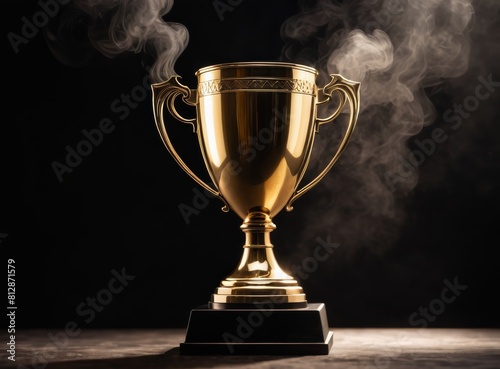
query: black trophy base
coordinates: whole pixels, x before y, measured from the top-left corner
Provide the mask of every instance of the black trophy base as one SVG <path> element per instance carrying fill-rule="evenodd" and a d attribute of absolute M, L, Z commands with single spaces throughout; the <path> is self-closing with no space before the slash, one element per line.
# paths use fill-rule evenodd
<path fill-rule="evenodd" d="M 323 303 L 309 303 L 306 308 L 283 309 L 269 308 L 213 309 L 206 305 L 191 310 L 185 341 L 180 344 L 180 355 L 287 355 L 291 356 L 314 355 L 328 355 L 333 343 L 333 334 L 329 329 L 325 307 Z"/>

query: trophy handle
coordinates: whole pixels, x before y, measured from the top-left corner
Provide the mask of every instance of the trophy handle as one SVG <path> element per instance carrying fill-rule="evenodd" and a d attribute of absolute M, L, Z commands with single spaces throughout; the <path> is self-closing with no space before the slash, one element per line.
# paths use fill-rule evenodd
<path fill-rule="evenodd" d="M 290 199 L 286 207 L 287 212 L 293 210 L 292 202 L 293 202 L 313 187 L 324 177 L 337 161 L 344 150 L 350 138 L 355 127 L 359 112 L 360 88 L 360 83 L 346 79 L 337 74 L 330 74 L 331 80 L 324 88 L 318 90 L 318 105 L 328 102 L 331 98 L 334 91 L 339 95 L 340 101 L 339 105 L 335 111 L 327 118 L 322 118 L 316 117 L 316 132 L 319 132 L 319 126 L 332 121 L 338 117 L 345 105 L 347 99 L 349 103 L 350 115 L 348 126 L 343 138 L 335 154 L 329 163 L 318 176 L 301 189 L 295 192 Z"/>
<path fill-rule="evenodd" d="M 163 82 L 152 84 L 153 104 L 154 117 L 158 131 L 167 149 L 177 163 L 190 177 L 207 191 L 215 197 L 219 198 L 225 204 L 221 209 L 225 212 L 229 212 L 229 207 L 225 199 L 221 196 L 220 192 L 215 190 L 198 177 L 185 163 L 177 152 L 172 144 L 165 126 L 163 115 L 163 109 L 165 104 L 170 114 L 178 120 L 185 123 L 193 125 L 193 132 L 197 133 L 198 128 L 196 118 L 192 118 L 188 119 L 179 114 L 175 107 L 175 99 L 181 94 L 182 100 L 188 105 L 196 107 L 196 94 L 186 86 L 182 85 L 178 80 L 179 76 L 174 76 Z"/>

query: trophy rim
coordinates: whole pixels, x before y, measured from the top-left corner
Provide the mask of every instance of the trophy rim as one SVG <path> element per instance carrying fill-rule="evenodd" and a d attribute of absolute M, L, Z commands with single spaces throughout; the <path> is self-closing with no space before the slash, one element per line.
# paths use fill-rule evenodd
<path fill-rule="evenodd" d="M 243 61 L 241 62 L 229 62 L 216 64 L 203 67 L 197 70 L 195 74 L 197 77 L 197 75 L 215 70 L 225 69 L 239 67 L 285 67 L 298 69 L 309 72 L 313 73 L 318 76 L 318 71 L 316 68 L 301 64 L 288 62 L 257 61 Z"/>

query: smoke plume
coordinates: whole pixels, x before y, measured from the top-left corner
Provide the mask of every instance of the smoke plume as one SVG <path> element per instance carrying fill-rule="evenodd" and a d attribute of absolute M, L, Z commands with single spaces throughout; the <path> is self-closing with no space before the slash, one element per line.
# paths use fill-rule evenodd
<path fill-rule="evenodd" d="M 174 70 L 174 66 L 177 59 L 187 46 L 189 38 L 188 31 L 182 24 L 164 21 L 163 18 L 173 7 L 174 0 L 150 0 L 146 1 L 122 0 L 75 0 L 66 6 L 65 11 L 55 29 L 46 29 L 46 40 L 53 54 L 64 64 L 72 66 L 79 66 L 84 65 L 94 58 L 96 50 L 108 58 L 114 58 L 125 53 L 143 53 L 151 58 L 154 62 L 150 70 L 150 75 L 153 82 L 163 81 L 176 74 Z"/>
<path fill-rule="evenodd" d="M 376 252 L 383 252 L 398 238 L 398 228 L 405 220 L 404 202 L 398 201 L 408 194 L 418 183 L 418 166 L 407 165 L 412 156 L 407 141 L 435 120 L 435 109 L 427 93 L 430 87 L 438 85 L 445 79 L 461 76 L 467 70 L 469 61 L 470 33 L 474 10 L 470 0 L 397 0 L 365 0 L 344 2 L 331 0 L 317 0 L 310 7 L 307 1 L 302 3 L 300 13 L 286 20 L 282 27 L 282 36 L 285 42 L 281 59 L 316 67 L 320 74 L 318 81 L 319 88 L 330 80 L 329 74 L 338 73 L 346 78 L 361 82 L 361 108 L 357 126 L 351 140 L 339 162 L 314 190 L 321 196 L 321 211 L 307 210 L 305 219 L 313 219 L 304 226 L 304 244 L 310 244 L 312 236 L 324 236 L 326 232 L 338 243 L 364 247 Z M 316 172 L 325 167 L 331 157 L 332 142 L 338 142 L 341 128 L 338 124 L 330 129 L 321 129 L 315 147 L 316 155 L 311 162 L 311 170 Z M 316 208 L 318 204 L 311 204 L 310 208 Z"/>
<path fill-rule="evenodd" d="M 314 190 L 313 200 L 319 198 L 320 205 L 314 203 L 302 209 L 305 219 L 302 244 L 310 244 L 311 239 L 328 233 L 337 242 L 354 245 L 367 245 L 373 251 L 384 251 L 398 236 L 398 229 L 405 221 L 404 197 L 414 189 L 418 182 L 418 165 L 411 165 L 412 155 L 408 141 L 436 120 L 435 108 L 427 92 L 445 80 L 463 75 L 469 67 L 470 35 L 474 9 L 470 0 L 362 0 L 352 1 L 330 0 L 303 0 L 299 13 L 283 22 L 281 30 L 284 43 L 281 60 L 314 66 L 319 71 L 318 86 L 326 85 L 330 73 L 338 73 L 346 78 L 361 82 L 361 102 L 358 123 L 350 142 L 340 160 Z M 45 36 L 53 54 L 62 62 L 69 65 L 83 65 L 98 54 L 111 58 L 127 53 L 144 53 L 150 55 L 154 63 L 150 71 L 152 82 L 158 82 L 175 75 L 174 64 L 187 45 L 189 37 L 187 29 L 179 23 L 166 22 L 162 19 L 172 8 L 174 0 L 76 0 L 66 6 L 66 11 L 57 28 L 48 30 Z M 341 124 L 322 125 L 316 140 L 310 167 L 311 174 L 322 170 L 332 156 L 332 145 L 341 138 Z M 299 200 L 307 201 L 307 195 Z"/>

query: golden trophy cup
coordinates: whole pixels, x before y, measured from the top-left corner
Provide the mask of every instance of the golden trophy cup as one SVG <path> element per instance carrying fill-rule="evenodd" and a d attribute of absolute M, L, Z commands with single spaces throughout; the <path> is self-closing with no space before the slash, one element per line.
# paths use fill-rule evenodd
<path fill-rule="evenodd" d="M 359 83 L 348 80 L 339 75 L 331 74 L 331 81 L 321 89 L 316 86 L 317 70 L 303 65 L 280 62 L 234 62 L 204 67 L 196 72 L 198 85 L 195 90 L 182 85 L 177 76 L 152 85 L 154 117 L 158 131 L 168 151 L 184 171 L 203 188 L 224 203 L 223 211 L 234 211 L 243 221 L 241 228 L 245 235 L 242 259 L 233 272 L 219 283 L 207 304 L 191 310 L 185 341 L 180 346 L 180 354 L 288 354 L 293 355 L 328 354 L 333 344 L 333 334 L 329 329 L 324 303 L 309 303 L 302 288 L 294 278 L 281 269 L 274 255 L 270 234 L 276 227 L 272 219 L 283 209 L 292 210 L 292 203 L 318 183 L 335 164 L 344 150 L 355 127 L 359 111 Z M 315 137 L 321 125 L 336 120 L 347 103 L 349 107 L 349 121 L 343 137 L 329 163 L 313 180 L 299 188 L 309 163 Z M 164 107 L 178 121 L 193 125 L 212 185 L 206 183 L 186 165 L 175 149 L 169 136 L 164 119 Z M 331 101 L 334 93 L 338 96 L 338 105 L 330 116 L 323 118 L 318 117 L 318 106 Z M 196 118 L 185 118 L 175 108 L 176 97 L 196 109 Z"/>

